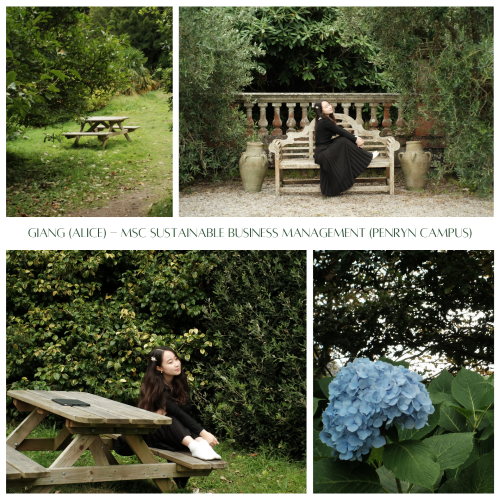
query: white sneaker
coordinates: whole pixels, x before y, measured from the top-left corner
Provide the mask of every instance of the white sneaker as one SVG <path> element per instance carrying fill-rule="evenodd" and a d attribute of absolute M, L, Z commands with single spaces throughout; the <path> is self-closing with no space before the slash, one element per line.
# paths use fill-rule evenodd
<path fill-rule="evenodd" d="M 376 158 L 379 154 L 378 150 L 377 152 L 372 153 L 373 155 L 372 160 Z"/>

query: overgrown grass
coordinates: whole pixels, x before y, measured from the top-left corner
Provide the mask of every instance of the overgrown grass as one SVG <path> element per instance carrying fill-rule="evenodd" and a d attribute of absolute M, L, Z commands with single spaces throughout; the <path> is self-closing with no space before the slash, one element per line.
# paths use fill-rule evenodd
<path fill-rule="evenodd" d="M 71 122 L 44 129 L 29 129 L 24 132 L 27 138 L 7 141 L 7 216 L 64 216 L 70 211 L 84 208 L 101 206 L 118 197 L 122 193 L 149 187 L 154 188 L 159 198 L 172 196 L 172 134 L 171 130 L 172 112 L 168 110 L 167 95 L 159 90 L 139 95 L 114 97 L 106 107 L 91 114 L 95 116 L 129 116 L 124 125 L 137 125 L 142 127 L 130 134 L 131 143 L 122 135 L 109 138 L 105 151 L 97 137 L 81 138 L 78 147 L 74 147 L 74 139 L 69 140 L 59 134 L 79 130 L 78 124 Z M 43 142 L 46 135 L 54 135 L 63 141 Z"/>
<path fill-rule="evenodd" d="M 215 449 L 228 464 L 227 469 L 215 469 L 207 477 L 195 476 L 190 479 L 185 489 L 179 489 L 176 493 L 192 493 L 195 489 L 200 492 L 223 493 L 306 493 L 306 460 L 297 462 L 290 460 L 262 451 L 251 452 L 238 449 L 228 442 L 223 442 Z M 158 489 L 152 480 L 129 481 L 60 485 L 54 487 L 53 492 L 66 493 L 159 493 Z M 34 461 L 45 467 L 49 467 L 61 452 L 38 452 L 23 452 Z M 31 433 L 29 437 L 55 437 L 58 432 L 57 426 L 50 427 L 42 424 Z M 86 450 L 74 466 L 90 466 L 95 465 L 90 452 Z M 120 464 L 136 464 L 140 463 L 136 457 L 123 457 L 112 452 Z M 24 488 L 7 488 L 7 493 L 16 493 L 23 492 Z M 7 429 L 7 436 L 15 429 L 12 427 Z M 162 463 L 167 460 L 157 459 Z"/>
<path fill-rule="evenodd" d="M 148 217 L 173 217 L 173 200 L 171 195 L 159 201 L 154 203 L 150 209 L 148 213 Z"/>

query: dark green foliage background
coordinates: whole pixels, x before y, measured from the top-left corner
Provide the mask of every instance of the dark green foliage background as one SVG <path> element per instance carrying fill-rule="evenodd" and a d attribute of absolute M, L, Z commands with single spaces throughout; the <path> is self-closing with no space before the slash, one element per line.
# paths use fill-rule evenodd
<path fill-rule="evenodd" d="M 198 418 L 210 430 L 248 447 L 269 446 L 276 450 L 297 455 L 305 453 L 305 306 L 306 252 L 260 252 L 78 251 L 8 251 L 7 256 L 7 382 L 9 389 L 29 389 L 80 390 L 136 405 L 147 353 L 156 345 L 169 345 L 179 351 L 198 407 Z M 7 410 L 9 418 L 22 418 L 9 400 Z"/>

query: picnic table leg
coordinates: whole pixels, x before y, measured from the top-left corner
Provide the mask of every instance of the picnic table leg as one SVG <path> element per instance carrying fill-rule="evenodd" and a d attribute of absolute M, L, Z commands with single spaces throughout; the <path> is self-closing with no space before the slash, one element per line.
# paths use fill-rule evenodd
<path fill-rule="evenodd" d="M 77 146 L 79 142 L 80 136 L 77 136 L 74 143 L 74 146 Z M 85 122 L 84 121 L 81 125 L 79 132 L 83 132 L 84 126 L 85 126 Z"/>
<path fill-rule="evenodd" d="M 98 436 L 92 435 L 84 435 L 80 434 L 75 437 L 71 443 L 58 457 L 48 469 L 66 467 L 71 467 L 90 446 Z M 36 486 L 31 489 L 29 493 L 49 493 L 53 487 L 51 484 L 46 486 Z"/>
<path fill-rule="evenodd" d="M 17 448 L 17 447 L 45 417 L 49 413 L 45 411 L 35 408 L 8 437 L 6 443 L 9 446 L 13 448 Z"/>
<path fill-rule="evenodd" d="M 131 142 L 131 140 L 128 134 L 129 133 L 126 133 L 124 134 L 127 139 L 127 140 Z M 122 125 L 120 121 L 118 124 L 118 125 L 121 130 L 124 130 Z"/>
<path fill-rule="evenodd" d="M 146 443 L 140 435 L 123 435 L 124 438 L 139 459 L 143 464 L 154 463 L 158 463 L 158 461 L 149 448 Z M 154 481 L 162 492 L 166 493 L 175 490 L 177 487 L 175 483 L 172 479 L 168 478 L 169 479 L 154 479 Z"/>
<path fill-rule="evenodd" d="M 111 452 L 98 435 L 89 447 L 92 455 L 97 466 L 118 465 L 118 462 Z"/>

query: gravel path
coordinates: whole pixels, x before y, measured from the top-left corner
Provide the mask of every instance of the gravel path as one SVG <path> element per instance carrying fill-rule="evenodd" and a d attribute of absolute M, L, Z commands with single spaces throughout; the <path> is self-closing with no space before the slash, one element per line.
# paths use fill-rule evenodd
<path fill-rule="evenodd" d="M 200 183 L 179 193 L 179 216 L 184 217 L 493 217 L 493 200 L 480 199 L 463 192 L 458 188 L 451 194 L 431 194 L 427 192 L 412 192 L 405 190 L 403 182 L 395 182 L 395 197 L 384 193 L 361 193 L 343 194 L 337 197 L 325 198 L 319 193 L 300 194 L 296 193 L 276 197 L 274 193 L 274 180 L 267 178 L 260 193 L 244 193 L 240 180 L 224 182 L 220 184 L 208 183 Z"/>

